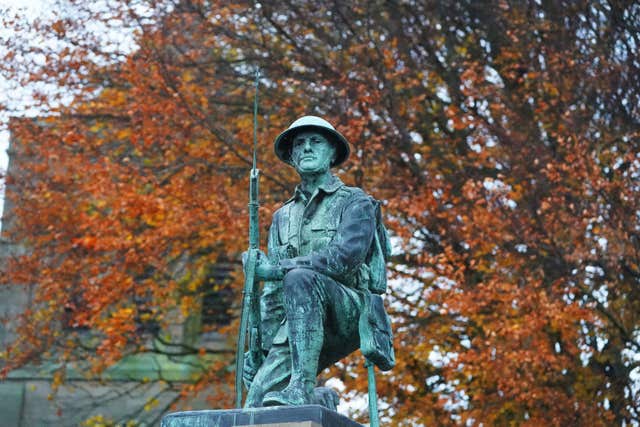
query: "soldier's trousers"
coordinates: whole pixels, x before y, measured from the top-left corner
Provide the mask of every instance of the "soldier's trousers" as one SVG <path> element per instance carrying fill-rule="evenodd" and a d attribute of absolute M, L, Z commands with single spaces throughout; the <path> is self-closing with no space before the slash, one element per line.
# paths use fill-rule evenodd
<path fill-rule="evenodd" d="M 261 407 L 264 395 L 270 391 L 279 391 L 287 386 L 293 369 L 292 358 L 296 357 L 304 359 L 310 356 L 317 359 L 319 372 L 359 348 L 358 320 L 362 305 L 362 296 L 360 292 L 345 286 L 331 278 L 308 269 L 293 269 L 286 274 L 283 280 L 283 297 L 286 320 L 281 326 L 287 331 L 279 331 L 262 365 L 258 370 L 251 384 L 245 404 L 246 407 Z M 308 331 L 318 340 L 322 340 L 320 355 L 293 355 L 290 343 L 292 329 L 296 331 Z M 308 330 L 312 325 L 320 325 L 320 330 Z"/>

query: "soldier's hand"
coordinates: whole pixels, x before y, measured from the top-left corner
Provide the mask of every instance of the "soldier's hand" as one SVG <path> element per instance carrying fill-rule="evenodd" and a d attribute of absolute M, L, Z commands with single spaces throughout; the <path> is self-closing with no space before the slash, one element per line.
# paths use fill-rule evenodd
<path fill-rule="evenodd" d="M 255 249 L 256 253 L 257 251 L 256 258 L 256 265 L 259 263 L 261 259 L 268 259 L 266 255 L 263 251 L 259 249 Z M 252 249 L 245 251 L 242 254 L 242 262 L 243 268 L 246 268 L 246 265 L 248 261 L 250 251 L 252 251 Z"/>
<path fill-rule="evenodd" d="M 267 258 L 262 254 L 258 259 L 256 267 L 256 277 L 260 280 L 265 280 L 270 281 L 277 280 L 281 280 L 283 276 L 283 272 L 278 266 L 278 265 L 273 263 Z"/>
<path fill-rule="evenodd" d="M 276 264 L 272 263 L 264 252 L 260 250 L 257 250 L 255 273 L 256 279 L 261 281 L 278 280 L 282 279 L 283 275 L 282 271 Z M 243 268 L 246 268 L 247 260 L 248 262 L 249 251 L 245 251 L 242 255 Z"/>

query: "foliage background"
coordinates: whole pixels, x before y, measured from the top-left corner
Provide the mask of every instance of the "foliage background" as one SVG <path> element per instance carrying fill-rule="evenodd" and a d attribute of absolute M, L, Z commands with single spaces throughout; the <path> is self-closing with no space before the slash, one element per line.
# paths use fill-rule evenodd
<path fill-rule="evenodd" d="M 37 120 L 13 120 L 11 130 L 20 144 L 20 175 L 8 179 L 7 195 L 15 204 L 6 237 L 30 249 L 7 264 L 1 282 L 35 286 L 35 302 L 20 329 L 20 339 L 3 353 L 3 372 L 50 357 L 67 365 L 89 360 L 88 369 L 96 374 L 129 353 L 167 351 L 148 342 L 151 335 L 160 340 L 173 319 L 198 310 L 212 265 L 222 257 L 234 257 L 245 248 L 247 175 L 251 154 L 253 69 L 258 65 L 263 72 L 260 110 L 261 218 L 263 226 L 296 183 L 294 174 L 274 158 L 270 141 L 300 114 L 315 114 L 329 119 L 352 143 L 352 159 L 337 172 L 346 183 L 360 186 L 382 201 L 396 246 L 390 267 L 393 285 L 387 300 L 394 319 L 399 366 L 378 380 L 384 418 L 389 425 L 625 425 L 638 422 L 640 237 L 639 62 L 640 7 L 632 1 L 460 1 L 390 1 L 320 2 L 112 1 L 90 4 L 71 0 L 60 3 L 52 18 L 26 24 L 18 17 L 3 15 L 4 25 L 14 29 L 14 37 L 3 39 L 1 72 L 11 83 L 34 88 L 34 106 L 45 114 Z M 210 390 L 210 384 L 230 383 L 229 356 L 213 362 L 195 384 L 181 385 L 184 395 Z M 366 391 L 359 359 L 353 356 L 333 371 L 350 390 Z M 209 352 L 197 342 L 163 343 L 195 355 Z M 84 342 L 80 329 L 93 330 L 91 343 Z M 228 395 L 211 397 L 217 404 L 231 402 Z M 112 34 L 132 34 L 130 41 Z"/>

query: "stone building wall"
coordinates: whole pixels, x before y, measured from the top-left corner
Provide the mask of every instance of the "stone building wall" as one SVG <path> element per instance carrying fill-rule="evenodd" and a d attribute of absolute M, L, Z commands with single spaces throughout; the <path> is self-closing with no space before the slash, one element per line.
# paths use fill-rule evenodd
<path fill-rule="evenodd" d="M 196 356 L 170 357 L 160 354 L 144 354 L 130 355 L 108 370 L 99 378 L 89 378 L 71 368 L 67 373 L 67 381 L 54 394 L 52 389 L 53 381 L 52 374 L 57 367 L 53 362 L 12 371 L 5 380 L 0 381 L 0 427 L 111 425 L 107 421 L 122 425 L 122 420 L 136 419 L 140 426 L 159 425 L 162 414 L 178 396 L 176 386 L 192 380 L 198 373 Z M 32 288 L 18 285 L 0 287 L 0 353 L 17 338 L 15 331 L 17 318 L 30 304 Z M 201 325 L 212 313 L 211 309 L 172 326 L 169 332 L 174 338 L 189 340 L 190 344 L 203 345 L 210 349 L 230 352 L 230 343 L 227 337 L 214 332 L 199 334 Z M 19 156 L 19 145 L 10 140 L 8 175 L 16 178 L 20 176 Z M 20 253 L 26 249 L 4 238 L 0 238 L 0 265 L 9 257 Z M 212 273 L 212 280 L 223 280 L 235 266 L 229 262 L 220 264 Z M 6 197 L 3 215 L 3 230 L 9 230 L 14 219 L 12 215 L 12 201 Z M 184 403 L 194 409 L 207 409 L 207 404 L 203 401 L 195 399 Z M 212 302 L 228 301 L 227 296 Z M 217 310 L 213 307 L 213 319 Z"/>

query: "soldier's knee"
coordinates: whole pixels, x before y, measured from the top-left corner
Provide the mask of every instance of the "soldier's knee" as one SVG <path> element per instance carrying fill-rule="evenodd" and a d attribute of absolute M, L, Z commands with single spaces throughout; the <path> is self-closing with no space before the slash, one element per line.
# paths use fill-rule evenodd
<path fill-rule="evenodd" d="M 285 296 L 310 295 L 315 285 L 314 274 L 313 270 L 297 268 L 299 269 L 293 269 L 286 273 L 283 279 L 283 288 Z"/>
<path fill-rule="evenodd" d="M 293 288 L 301 286 L 306 286 L 309 284 L 313 283 L 313 279 L 314 271 L 307 269 L 298 268 L 290 270 L 286 273 L 283 279 L 283 285 L 285 289 L 289 288 Z"/>

